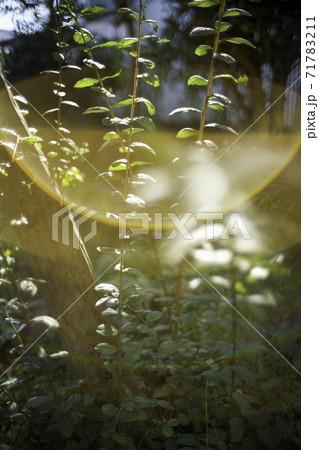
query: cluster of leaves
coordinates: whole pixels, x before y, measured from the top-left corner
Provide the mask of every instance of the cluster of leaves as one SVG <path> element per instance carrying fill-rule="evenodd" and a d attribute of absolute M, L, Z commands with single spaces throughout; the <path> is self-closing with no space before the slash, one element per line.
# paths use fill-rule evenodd
<path fill-rule="evenodd" d="M 298 397 L 299 380 L 293 370 L 257 337 L 242 320 L 237 322 L 237 355 L 233 359 L 233 332 L 234 318 L 231 310 L 218 294 L 208 289 L 205 281 L 189 271 L 184 270 L 179 316 L 175 317 L 174 308 L 177 273 L 167 262 L 162 269 L 163 278 L 142 275 L 140 266 L 127 271 L 123 287 L 125 298 L 123 305 L 119 306 L 119 279 L 117 267 L 109 275 L 108 280 L 96 286 L 96 292 L 103 294 L 96 304 L 105 308 L 102 313 L 103 321 L 97 331 L 106 341 L 96 347 L 108 377 L 94 390 L 88 379 L 71 381 L 64 360 L 66 352 L 57 350 L 55 337 L 43 338 L 23 356 L 27 345 L 49 326 L 54 330 L 57 323 L 47 315 L 35 316 L 34 312 L 44 305 L 40 300 L 41 281 L 20 278 L 11 251 L 7 249 L 1 261 L 2 331 L 1 351 L 4 356 L 1 370 L 20 358 L 10 371 L 10 376 L 1 383 L 2 405 L 2 443 L 10 448 L 36 448 L 64 444 L 68 449 L 85 448 L 219 448 L 296 448 L 300 445 Z M 298 307 L 296 292 L 298 286 L 292 287 L 291 279 L 295 276 L 283 262 L 284 254 L 277 254 L 267 260 L 242 261 L 238 259 L 235 280 L 227 268 L 216 270 L 213 277 L 210 272 L 203 273 L 226 299 L 235 295 L 240 312 L 258 329 L 271 329 L 270 343 L 283 351 L 286 358 L 298 367 L 298 329 L 293 330 L 294 336 L 280 340 L 280 325 L 272 318 L 273 304 L 251 304 L 250 299 L 262 293 L 265 298 L 271 294 L 277 302 L 289 297 L 289 305 L 281 306 L 282 317 L 292 317 Z M 118 337 L 120 316 L 122 320 L 121 366 L 122 400 L 118 402 Z M 144 252 L 147 265 L 156 265 L 156 259 L 146 242 L 132 242 L 130 246 Z M 178 340 L 172 338 L 172 325 L 176 320 L 179 325 Z M 126 254 L 127 264 L 132 265 L 133 254 L 129 248 Z M 112 260 L 112 249 L 103 248 L 104 253 Z M 230 391 L 234 376 L 234 392 Z M 162 295 L 164 281 L 166 295 Z"/>
<path fill-rule="evenodd" d="M 195 54 L 201 57 L 207 54 L 212 54 L 208 77 L 206 78 L 200 75 L 192 75 L 188 80 L 188 86 L 206 86 L 206 90 L 202 110 L 192 107 L 183 107 L 173 110 L 170 114 L 194 112 L 200 114 L 200 122 L 199 129 L 189 128 L 183 128 L 177 134 L 177 138 L 186 138 L 192 136 L 196 136 L 201 145 L 203 142 L 204 128 L 217 128 L 237 134 L 231 127 L 215 122 L 206 124 L 205 121 L 208 108 L 218 111 L 223 111 L 231 102 L 227 96 L 212 91 L 215 80 L 224 79 L 228 79 L 240 85 L 246 85 L 248 81 L 247 75 L 236 77 L 229 73 L 220 73 L 215 75 L 216 69 L 216 62 L 219 61 L 227 65 L 235 64 L 235 59 L 229 54 L 224 52 L 220 49 L 225 43 L 229 43 L 241 45 L 244 44 L 255 48 L 251 42 L 241 37 L 227 37 L 227 31 L 232 27 L 231 23 L 223 20 L 226 18 L 251 15 L 245 10 L 237 8 L 230 8 L 226 9 L 226 1 L 213 0 L 209 1 L 198 1 L 189 2 L 189 6 L 204 8 L 208 8 L 214 6 L 219 5 L 219 9 L 218 18 L 215 22 L 213 27 L 196 27 L 190 32 L 190 36 L 195 38 L 202 37 L 206 38 L 205 44 L 201 44 L 195 48 Z M 204 140 L 205 146 L 209 148 L 214 147 L 214 143 L 208 140 Z M 209 42 L 212 37 L 214 42 Z"/>

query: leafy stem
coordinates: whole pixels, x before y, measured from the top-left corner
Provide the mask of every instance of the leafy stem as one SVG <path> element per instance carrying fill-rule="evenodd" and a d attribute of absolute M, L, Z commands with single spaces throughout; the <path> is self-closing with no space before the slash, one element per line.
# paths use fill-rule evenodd
<path fill-rule="evenodd" d="M 141 0 L 140 0 L 140 4 L 137 36 L 138 42 L 137 54 L 135 62 L 133 85 L 132 100 L 130 118 L 130 127 L 128 143 L 125 174 L 124 189 L 124 202 L 125 200 L 124 208 L 126 212 L 126 203 L 128 192 L 128 186 L 130 171 L 130 158 L 133 130 L 133 122 L 135 111 L 135 102 L 137 93 L 138 81 L 141 40 L 141 28 L 144 12 L 144 6 Z M 122 343 L 122 316 L 121 313 L 119 317 L 118 338 L 118 358 L 119 398 L 120 403 L 122 399 L 122 385 L 121 381 L 122 373 L 121 351 Z M 120 311 L 122 312 L 123 302 L 123 277 L 124 265 L 125 243 L 126 236 L 123 236 L 121 243 L 120 272 L 119 302 Z"/>
<path fill-rule="evenodd" d="M 56 145 L 57 149 L 57 159 L 59 164 L 61 156 L 61 134 L 59 130 L 61 126 L 62 118 L 62 96 L 58 95 L 57 118 L 57 135 L 56 139 L 57 143 Z M 57 41 L 58 51 L 61 47 L 61 19 L 59 11 L 59 0 L 56 0 L 56 5 L 57 27 Z M 59 58 L 58 75 L 58 90 L 60 91 L 62 84 L 62 62 Z"/>
<path fill-rule="evenodd" d="M 210 95 L 213 81 L 213 77 L 215 69 L 215 54 L 217 53 L 218 49 L 221 26 L 222 17 L 226 6 L 226 0 L 222 0 L 220 5 L 219 10 L 217 25 L 217 33 L 215 36 L 212 55 L 210 67 L 209 71 L 208 82 L 206 90 L 206 94 L 204 100 L 201 116 L 199 132 L 198 140 L 202 142 L 203 138 L 204 130 L 208 104 L 208 100 Z"/>

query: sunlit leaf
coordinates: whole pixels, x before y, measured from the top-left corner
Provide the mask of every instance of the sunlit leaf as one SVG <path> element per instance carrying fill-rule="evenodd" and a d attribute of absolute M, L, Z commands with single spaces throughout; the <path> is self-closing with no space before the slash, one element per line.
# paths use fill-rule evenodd
<path fill-rule="evenodd" d="M 87 7 L 81 10 L 79 17 L 84 15 L 93 14 L 105 13 L 106 12 L 105 8 L 98 6 L 94 6 L 96 7 Z"/>
<path fill-rule="evenodd" d="M 107 133 L 103 136 L 103 140 L 107 140 L 105 141 L 117 139 L 119 138 L 119 135 L 115 132 L 112 131 Z"/>
<path fill-rule="evenodd" d="M 222 41 L 226 41 L 231 43 L 240 44 L 244 44 L 249 46 L 253 48 L 256 48 L 251 42 L 243 38 L 237 37 L 232 37 L 234 38 L 229 38 Z"/>
<path fill-rule="evenodd" d="M 79 29 L 81 30 L 75 32 L 73 36 L 74 41 L 79 44 L 87 43 L 88 42 L 93 39 L 93 35 L 87 29 L 83 28 Z"/>
<path fill-rule="evenodd" d="M 84 114 L 101 113 L 103 113 L 108 112 L 109 110 L 108 108 L 100 106 L 95 106 L 87 109 L 82 113 Z"/>
<path fill-rule="evenodd" d="M 118 43 L 118 41 L 107 41 L 109 42 L 102 43 L 95 46 L 91 47 L 91 50 L 93 50 L 97 48 L 109 47 L 113 47 L 117 45 Z"/>
<path fill-rule="evenodd" d="M 188 80 L 188 85 L 191 86 L 197 85 L 198 86 L 204 86 L 208 84 L 208 80 L 202 77 L 203 76 L 196 75 L 192 75 Z"/>
<path fill-rule="evenodd" d="M 143 73 L 145 74 L 139 74 L 138 77 L 147 83 L 153 86 L 154 87 L 159 87 L 160 85 L 160 81 L 157 75 L 153 74 Z"/>
<path fill-rule="evenodd" d="M 128 14 L 137 20 L 139 20 L 139 14 L 135 11 L 129 8 L 123 7 L 124 8 L 120 8 L 116 11 L 119 13 L 130 13 Z"/>
<path fill-rule="evenodd" d="M 139 62 L 143 64 L 149 69 L 153 69 L 155 67 L 155 63 L 152 61 L 148 59 L 142 58 L 141 57 L 138 59 L 138 63 Z"/>
<path fill-rule="evenodd" d="M 59 328 L 59 324 L 57 320 L 49 316 L 44 315 L 42 316 L 38 316 L 31 319 L 30 322 L 34 324 L 42 324 L 46 327 L 49 327 L 55 329 Z"/>
<path fill-rule="evenodd" d="M 134 142 L 131 144 L 131 148 L 141 148 L 155 155 L 156 155 L 156 153 L 149 145 L 142 142 Z"/>
<path fill-rule="evenodd" d="M 195 0 L 188 3 L 189 6 L 202 7 L 209 7 L 214 6 L 220 3 L 220 0 Z"/>
<path fill-rule="evenodd" d="M 196 27 L 190 32 L 190 36 L 193 37 L 199 36 L 203 36 L 215 34 L 218 32 L 216 30 L 212 28 L 202 27 Z"/>
<path fill-rule="evenodd" d="M 235 59 L 231 56 L 225 53 L 215 53 L 214 56 L 214 58 L 224 62 L 228 64 L 230 64 L 235 63 Z"/>
<path fill-rule="evenodd" d="M 210 124 L 206 124 L 205 127 L 214 128 L 218 128 L 223 130 L 228 131 L 234 134 L 238 135 L 238 133 L 230 127 L 227 126 L 222 124 L 214 123 L 208 123 Z"/>
<path fill-rule="evenodd" d="M 152 119 L 151 118 L 142 116 L 143 117 L 137 117 L 133 119 L 133 121 L 138 123 L 142 126 L 148 131 L 152 133 L 153 133 L 156 131 L 156 127 Z"/>
<path fill-rule="evenodd" d="M 154 115 L 155 113 L 155 108 L 151 102 L 147 99 L 142 97 L 139 97 L 135 99 L 136 104 L 137 103 L 144 103 L 146 106 L 150 115 Z"/>
<path fill-rule="evenodd" d="M 144 131 L 144 129 L 142 128 L 126 128 L 121 131 L 122 134 L 131 134 L 129 133 L 136 134 Z"/>
<path fill-rule="evenodd" d="M 128 194 L 128 195 L 125 201 L 127 201 L 125 202 L 134 206 L 143 207 L 145 206 L 145 201 L 141 198 L 137 196 L 132 194 Z"/>
<path fill-rule="evenodd" d="M 223 14 L 223 17 L 230 17 L 242 15 L 247 16 L 251 16 L 251 14 L 245 10 L 237 8 L 229 8 L 231 9 L 227 9 Z"/>
<path fill-rule="evenodd" d="M 122 107 L 124 106 L 128 106 L 132 104 L 133 103 L 133 99 L 131 98 L 127 99 L 126 99 L 119 102 L 113 105 L 112 108 Z"/>
<path fill-rule="evenodd" d="M 72 101 L 66 100 L 62 101 L 62 104 L 64 104 L 75 107 L 79 108 L 80 106 L 76 103 Z"/>
<path fill-rule="evenodd" d="M 127 159 L 121 159 L 116 161 L 115 161 L 109 166 L 108 170 L 111 171 L 121 171 L 126 170 Z"/>
<path fill-rule="evenodd" d="M 188 138 L 186 137 L 194 136 L 198 135 L 199 131 L 192 128 L 184 128 L 179 131 L 176 136 L 178 138 Z"/>
<path fill-rule="evenodd" d="M 138 39 L 136 38 L 129 38 L 129 37 L 121 40 L 117 43 L 116 47 L 120 49 L 121 48 L 125 48 L 130 46 L 138 41 Z"/>
<path fill-rule="evenodd" d="M 236 83 L 242 85 L 247 85 L 248 79 L 246 75 L 242 76 L 243 77 L 235 78 L 233 75 L 229 74 L 222 74 L 220 75 L 216 75 L 213 80 L 218 79 L 224 78 L 225 79 L 230 79 L 234 81 Z"/>
<path fill-rule="evenodd" d="M 89 67 L 94 68 L 99 70 L 104 69 L 105 69 L 105 65 L 96 61 L 92 59 L 84 59 L 83 62 Z"/>
<path fill-rule="evenodd" d="M 224 104 L 216 100 L 209 100 L 208 103 L 208 107 L 210 107 L 210 108 L 215 110 L 219 110 L 223 111 L 225 108 Z"/>
<path fill-rule="evenodd" d="M 91 78 L 87 77 L 89 78 L 84 78 L 80 80 L 75 83 L 74 88 L 83 88 L 92 86 L 98 83 L 99 81 L 99 80 L 95 78 Z"/>
<path fill-rule="evenodd" d="M 213 47 L 212 47 L 208 45 L 201 45 L 197 47 L 195 51 L 195 54 L 199 56 L 205 55 L 209 50 L 213 50 Z"/>
<path fill-rule="evenodd" d="M 201 111 L 199 109 L 191 107 L 180 107 L 175 109 L 169 113 L 169 116 L 180 113 L 188 112 L 192 112 L 201 113 Z"/>
<path fill-rule="evenodd" d="M 228 29 L 232 27 L 232 26 L 230 23 L 226 22 L 222 22 L 216 21 L 214 25 L 214 27 L 217 31 L 218 27 L 219 24 L 220 28 L 220 32 L 224 32 L 228 30 Z"/>

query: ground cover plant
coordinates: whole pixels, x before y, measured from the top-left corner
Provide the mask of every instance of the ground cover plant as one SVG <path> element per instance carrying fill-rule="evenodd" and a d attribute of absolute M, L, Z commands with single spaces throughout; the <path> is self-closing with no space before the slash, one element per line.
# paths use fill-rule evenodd
<path fill-rule="evenodd" d="M 164 149 L 157 126 L 156 92 L 161 91 L 163 70 L 156 66 L 175 43 L 159 35 L 159 24 L 148 15 L 148 1 L 85 5 L 69 0 L 49 2 L 50 19 L 45 25 L 55 42 L 51 63 L 36 83 L 40 93 L 43 85 L 50 100 L 34 105 L 18 86 L 11 86 L 4 66 L 1 73 L 7 115 L 3 114 L 1 128 L 1 238 L 0 242 L 1 342 L 1 449 L 53 448 L 226 449 L 291 449 L 300 447 L 300 412 L 299 399 L 300 367 L 298 203 L 298 157 L 278 146 L 284 157 L 260 151 L 261 139 L 250 149 L 235 147 L 247 130 L 235 128 L 228 118 L 237 112 L 233 94 L 244 96 L 250 81 L 236 58 L 246 51 L 257 52 L 256 43 L 239 33 L 258 12 L 258 2 L 234 2 L 223 0 L 198 0 L 182 3 L 189 17 L 199 17 L 192 24 L 187 45 L 202 64 L 182 81 L 191 94 L 181 99 L 169 113 L 171 119 L 183 117 Z M 113 24 L 122 19 L 131 32 L 126 37 L 98 40 L 90 30 L 90 22 L 107 16 L 111 4 Z M 54 224 L 62 210 L 67 232 L 61 236 Z M 86 121 L 97 129 L 98 139 L 85 139 Z M 236 176 L 248 162 L 252 172 L 245 172 L 245 183 L 239 185 Z M 263 220 L 270 210 L 278 234 Z M 97 233 L 91 218 L 104 222 L 103 233 Z M 262 184 L 260 165 L 274 181 Z M 282 134 L 270 137 L 271 142 L 286 142 Z M 260 238 L 263 223 L 269 240 Z M 24 0 L 20 8 L 31 7 Z M 201 176 L 206 181 L 198 187 Z"/>

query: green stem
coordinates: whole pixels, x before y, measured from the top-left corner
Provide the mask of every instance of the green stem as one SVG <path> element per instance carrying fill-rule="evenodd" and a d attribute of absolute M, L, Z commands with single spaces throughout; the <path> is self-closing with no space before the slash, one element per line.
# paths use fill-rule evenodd
<path fill-rule="evenodd" d="M 178 335 L 178 325 L 177 320 L 179 316 L 180 310 L 181 291 L 182 277 L 182 270 L 183 260 L 181 259 L 178 264 L 177 288 L 176 292 L 176 296 L 175 317 L 175 323 L 173 335 L 173 339 L 177 341 Z"/>
<path fill-rule="evenodd" d="M 206 90 L 206 94 L 204 100 L 201 116 L 199 134 L 198 140 L 201 141 L 203 140 L 204 129 L 208 103 L 209 95 L 210 97 L 215 67 L 215 60 L 214 55 L 217 53 L 218 49 L 220 33 L 222 17 L 226 6 L 226 0 L 222 0 L 220 5 L 218 18 L 217 29 L 217 33 L 214 40 L 213 52 L 209 71 L 208 82 Z"/>

